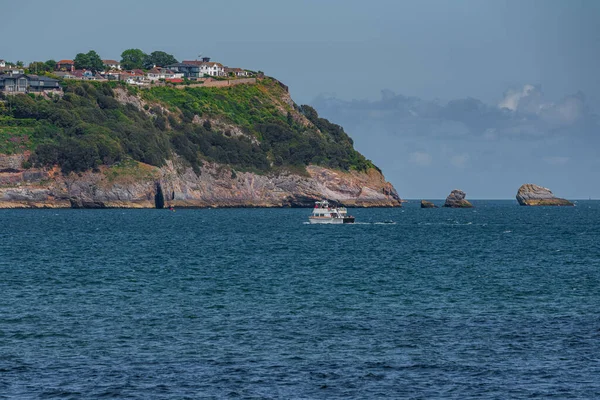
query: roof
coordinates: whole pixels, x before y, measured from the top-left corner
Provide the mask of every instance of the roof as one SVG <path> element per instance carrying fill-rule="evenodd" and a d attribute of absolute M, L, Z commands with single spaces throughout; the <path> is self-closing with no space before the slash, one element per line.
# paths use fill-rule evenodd
<path fill-rule="evenodd" d="M 102 60 L 102 62 L 106 65 L 119 64 L 121 63 L 115 60 Z"/>
<path fill-rule="evenodd" d="M 56 63 L 58 64 L 74 64 L 74 61 L 72 60 L 61 60 Z"/>
<path fill-rule="evenodd" d="M 188 62 L 181 62 L 183 63 L 179 63 L 171 64 L 167 66 L 168 68 L 177 67 L 186 67 L 197 66 L 197 64 L 191 64 Z"/>
<path fill-rule="evenodd" d="M 0 75 L 0 80 L 13 79 L 19 79 L 24 77 L 31 81 L 42 81 L 48 83 L 58 83 L 58 80 L 44 76 L 40 76 L 31 74 L 17 74 L 13 75 Z"/>

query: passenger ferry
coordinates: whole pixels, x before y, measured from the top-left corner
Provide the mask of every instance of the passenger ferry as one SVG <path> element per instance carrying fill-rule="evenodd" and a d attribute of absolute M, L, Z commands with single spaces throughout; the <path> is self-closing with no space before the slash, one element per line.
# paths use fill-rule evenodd
<path fill-rule="evenodd" d="M 318 223 L 325 224 L 332 224 L 355 223 L 355 217 L 347 215 L 347 209 L 344 207 L 331 207 L 327 200 L 323 200 L 321 201 L 316 201 L 312 214 L 309 218 L 309 223 L 314 224 Z"/>

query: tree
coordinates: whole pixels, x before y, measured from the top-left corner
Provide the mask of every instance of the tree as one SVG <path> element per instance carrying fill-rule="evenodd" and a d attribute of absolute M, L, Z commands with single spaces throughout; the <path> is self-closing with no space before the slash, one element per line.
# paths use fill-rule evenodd
<path fill-rule="evenodd" d="M 29 73 L 33 73 L 37 74 L 38 73 L 42 73 L 49 70 L 46 64 L 42 62 L 37 61 L 35 62 L 30 63 L 28 69 Z"/>
<path fill-rule="evenodd" d="M 78 53 L 74 59 L 74 65 L 76 69 L 87 69 L 89 64 L 89 57 L 84 53 Z"/>
<path fill-rule="evenodd" d="M 147 56 L 142 50 L 138 49 L 129 49 L 122 52 L 121 57 L 121 65 L 125 70 L 138 69 L 142 68 L 144 66 L 144 62 Z"/>
<path fill-rule="evenodd" d="M 16 66 L 22 68 L 24 65 L 23 61 L 20 61 L 20 60 L 16 62 Z"/>
<path fill-rule="evenodd" d="M 46 66 L 46 70 L 49 71 L 53 71 L 56 67 L 57 63 L 55 60 L 51 59 L 49 60 L 48 60 L 44 63 Z"/>
<path fill-rule="evenodd" d="M 98 54 L 94 50 L 90 50 L 87 54 L 87 55 L 89 59 L 89 69 L 95 72 L 102 71 L 104 70 L 104 64 L 102 60 Z"/>
<path fill-rule="evenodd" d="M 82 69 L 91 70 L 94 72 L 100 71 L 104 69 L 103 63 L 100 57 L 94 50 L 91 50 L 87 53 L 78 53 L 74 59 L 75 69 Z"/>
<path fill-rule="evenodd" d="M 178 62 L 173 55 L 167 53 L 162 51 L 155 51 L 148 55 L 147 55 L 144 61 L 144 67 L 148 69 L 152 68 L 154 65 L 162 67 L 166 67 L 167 65 L 174 64 Z"/>

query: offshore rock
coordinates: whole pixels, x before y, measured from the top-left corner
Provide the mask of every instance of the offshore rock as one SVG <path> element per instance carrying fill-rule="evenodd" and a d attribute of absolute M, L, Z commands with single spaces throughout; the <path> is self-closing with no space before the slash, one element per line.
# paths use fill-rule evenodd
<path fill-rule="evenodd" d="M 524 184 L 519 189 L 516 196 L 518 203 L 523 206 L 574 206 L 573 203 L 565 199 L 555 197 L 553 193 L 547 188 L 532 184 Z"/>
<path fill-rule="evenodd" d="M 456 208 L 471 208 L 474 206 L 470 202 L 465 199 L 466 195 L 463 191 L 459 190 L 453 190 L 447 198 L 443 207 Z"/>
<path fill-rule="evenodd" d="M 87 171 L 83 173 L 64 176 L 59 169 L 21 169 L 21 159 L 5 160 L 5 165 L 11 169 L 0 173 L 0 208 L 156 208 L 157 188 L 161 188 L 164 207 L 312 207 L 315 200 L 329 199 L 351 207 L 401 207 L 401 200 L 393 186 L 387 182 L 379 170 L 373 169 L 363 172 L 333 170 L 318 166 L 308 166 L 305 171 L 259 174 L 234 170 L 230 166 L 205 162 L 198 174 L 177 160 L 170 160 L 160 168 L 132 161 L 111 167 L 101 166 L 98 172 Z"/>
<path fill-rule="evenodd" d="M 433 203 L 425 200 L 421 200 L 420 207 L 423 208 L 439 208 Z"/>

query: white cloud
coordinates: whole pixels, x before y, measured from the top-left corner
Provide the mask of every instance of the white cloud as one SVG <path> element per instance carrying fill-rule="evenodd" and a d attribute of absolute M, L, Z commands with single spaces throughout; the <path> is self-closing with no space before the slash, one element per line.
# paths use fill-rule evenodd
<path fill-rule="evenodd" d="M 417 151 L 412 153 L 409 156 L 409 161 L 414 164 L 420 166 L 427 166 L 431 165 L 432 161 L 432 159 L 431 155 L 425 152 Z"/>
<path fill-rule="evenodd" d="M 519 107 L 519 103 L 523 99 L 531 96 L 540 91 L 534 85 L 526 84 L 522 90 L 518 90 L 510 89 L 504 93 L 504 97 L 497 106 L 500 108 L 506 108 L 516 112 Z"/>
<path fill-rule="evenodd" d="M 462 154 L 455 155 L 450 158 L 450 160 L 451 164 L 456 167 L 460 168 L 464 168 L 468 162 L 469 158 L 468 154 L 464 153 Z"/>

